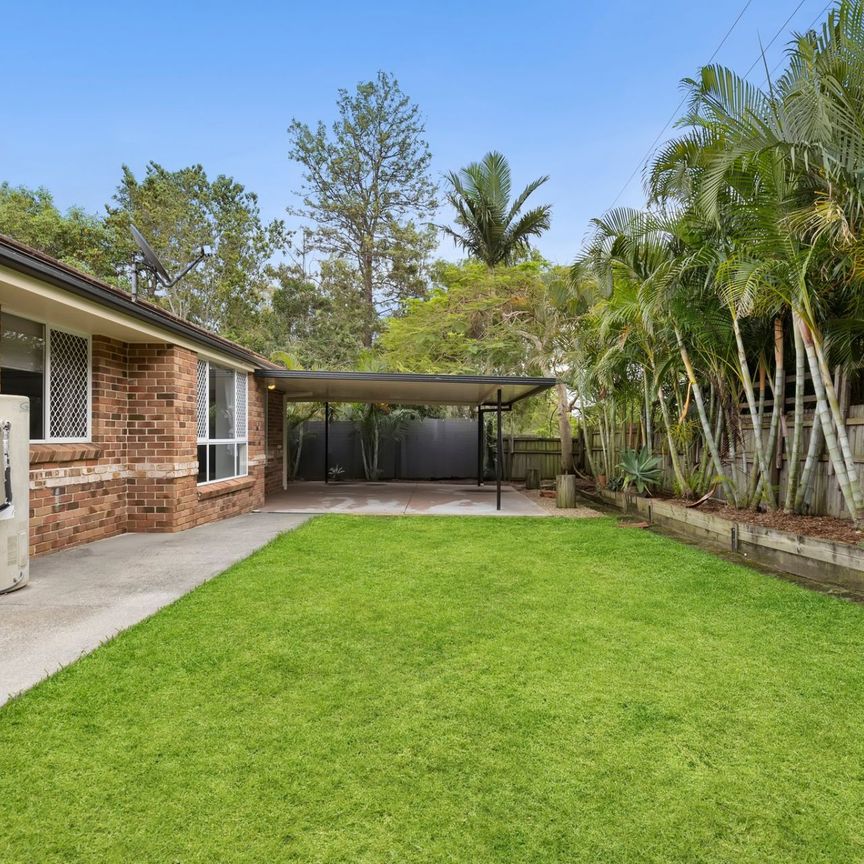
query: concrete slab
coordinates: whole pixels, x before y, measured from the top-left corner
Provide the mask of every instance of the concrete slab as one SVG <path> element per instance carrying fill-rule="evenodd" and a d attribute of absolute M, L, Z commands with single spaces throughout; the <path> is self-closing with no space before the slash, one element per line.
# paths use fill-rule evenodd
<path fill-rule="evenodd" d="M 257 514 L 243 515 L 175 534 L 128 534 L 42 557 L 32 561 L 30 584 L 12 594 L 0 595 L 0 704 L 93 649 L 122 630 L 128 628 L 244 558 L 280 534 L 308 521 L 307 515 Z"/>
<path fill-rule="evenodd" d="M 261 512 L 274 513 L 347 513 L 359 515 L 424 515 L 507 516 L 548 516 L 547 512 L 511 486 L 502 486 L 502 511 L 496 511 L 495 484 L 480 486 L 469 483 L 406 482 L 339 482 L 328 484 L 321 482 L 298 482 L 290 485 L 288 490 L 269 497 Z"/>

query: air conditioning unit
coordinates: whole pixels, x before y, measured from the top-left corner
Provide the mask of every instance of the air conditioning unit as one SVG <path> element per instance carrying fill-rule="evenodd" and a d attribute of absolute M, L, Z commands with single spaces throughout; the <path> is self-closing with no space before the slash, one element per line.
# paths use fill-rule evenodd
<path fill-rule="evenodd" d="M 29 578 L 29 399 L 17 396 L 0 396 L 0 594 L 22 587 L 26 584 Z"/>

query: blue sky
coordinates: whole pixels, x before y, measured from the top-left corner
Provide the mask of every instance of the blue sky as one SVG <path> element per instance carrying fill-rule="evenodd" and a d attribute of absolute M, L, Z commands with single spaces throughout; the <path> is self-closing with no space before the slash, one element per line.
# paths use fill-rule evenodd
<path fill-rule="evenodd" d="M 265 217 L 283 217 L 299 182 L 299 168 L 288 160 L 286 128 L 293 116 L 308 122 L 333 119 L 336 90 L 372 77 L 378 69 L 391 71 L 424 112 L 436 176 L 470 162 L 494 147 L 509 157 L 517 186 L 543 173 L 552 176 L 537 198 L 553 205 L 553 227 L 538 246 L 552 260 L 567 262 L 576 255 L 591 219 L 609 206 L 681 98 L 677 82 L 706 62 L 747 0 L 626 2 L 412 2 L 240 3 L 147 2 L 19 3 L 1 0 L 4 43 L 0 58 L 4 95 L 0 133 L 0 181 L 49 187 L 61 208 L 76 203 L 96 212 L 111 197 L 124 162 L 139 174 L 149 159 L 173 169 L 200 161 L 211 175 L 227 173 L 258 193 Z M 716 60 L 744 72 L 798 4 L 798 0 L 752 0 Z M 805 29 L 825 7 L 825 0 L 804 0 L 786 30 Z M 766 54 L 771 68 L 781 59 L 789 35 L 785 31 Z M 638 205 L 642 199 L 638 174 L 618 203 Z M 449 242 L 440 248 L 447 257 L 457 256 Z"/>

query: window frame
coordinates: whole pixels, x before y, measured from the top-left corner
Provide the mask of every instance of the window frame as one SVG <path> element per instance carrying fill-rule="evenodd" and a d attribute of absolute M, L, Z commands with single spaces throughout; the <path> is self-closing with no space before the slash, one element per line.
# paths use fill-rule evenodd
<path fill-rule="evenodd" d="M 235 473 L 229 476 L 196 481 L 199 487 L 221 482 L 249 477 L 249 462 L 248 453 L 249 441 L 248 430 L 249 392 L 249 375 L 247 371 L 221 363 L 199 354 L 197 358 L 196 369 L 196 455 L 197 458 L 197 448 L 206 447 L 208 467 L 209 467 L 209 446 L 214 445 L 235 445 L 234 463 L 236 472 L 240 461 L 239 446 L 245 447 L 245 469 L 244 473 Z M 210 409 L 209 394 L 209 387 L 211 366 L 215 366 L 223 370 L 232 372 L 234 379 L 235 407 L 235 427 L 239 426 L 236 415 L 236 395 L 238 387 L 238 376 L 244 376 L 246 391 L 244 403 L 243 436 L 231 438 L 202 438 L 198 436 L 198 412 L 200 408 L 197 389 L 197 382 L 198 364 L 202 363 L 206 365 L 205 391 L 207 395 L 207 410 L 208 422 Z M 199 477 L 200 475 L 200 457 L 198 457 L 199 465 Z M 209 435 L 209 421 L 207 425 Z M 210 472 L 205 471 L 205 475 Z"/>
<path fill-rule="evenodd" d="M 56 326 L 49 320 L 21 313 L 10 307 L 4 306 L 0 310 L 0 319 L 4 313 L 40 325 L 44 328 L 43 375 L 42 397 L 43 401 L 43 431 L 48 434 L 41 438 L 29 440 L 31 444 L 72 443 L 88 443 L 92 442 L 93 388 L 92 340 L 92 334 L 63 326 Z M 52 330 L 62 332 L 85 340 L 87 348 L 86 433 L 83 437 L 50 437 L 51 405 L 50 397 L 52 368 L 51 359 L 51 339 L 50 334 Z M 2 380 L 0 380 L 0 393 L 2 393 Z"/>

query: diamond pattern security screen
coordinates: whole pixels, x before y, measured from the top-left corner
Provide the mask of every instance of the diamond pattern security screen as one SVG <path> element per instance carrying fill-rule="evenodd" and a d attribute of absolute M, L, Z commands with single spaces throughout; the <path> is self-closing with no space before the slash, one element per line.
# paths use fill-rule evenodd
<path fill-rule="evenodd" d="M 204 483 L 244 476 L 248 473 L 247 449 L 248 409 L 248 374 L 199 359 L 197 371 L 197 420 L 199 483 Z"/>
<path fill-rule="evenodd" d="M 197 367 L 197 435 L 198 439 L 206 439 L 208 435 L 208 363 L 202 360 L 198 360 Z"/>
<path fill-rule="evenodd" d="M 90 347 L 88 338 L 53 329 L 49 329 L 48 368 L 49 375 L 48 426 L 50 439 L 87 440 L 89 433 L 89 381 Z"/>
<path fill-rule="evenodd" d="M 242 372 L 235 372 L 235 415 L 236 421 L 235 437 L 239 439 L 246 439 L 247 435 L 248 422 L 247 413 L 247 397 L 248 385 L 247 374 Z"/>

